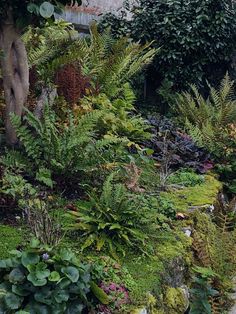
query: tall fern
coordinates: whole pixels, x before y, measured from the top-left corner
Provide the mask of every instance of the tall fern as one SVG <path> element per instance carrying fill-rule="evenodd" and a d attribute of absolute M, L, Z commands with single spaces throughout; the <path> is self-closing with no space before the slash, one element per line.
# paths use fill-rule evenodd
<path fill-rule="evenodd" d="M 225 148 L 226 144 L 229 139 L 229 126 L 236 123 L 236 100 L 234 96 L 234 82 L 230 80 L 228 73 L 221 83 L 219 90 L 210 87 L 210 95 L 206 100 L 200 94 L 195 86 L 192 86 L 192 93 L 182 93 L 178 98 L 178 111 L 180 114 L 180 118 L 185 124 L 186 128 L 195 141 L 201 146 L 205 147 L 215 154 L 216 156 L 220 156 L 225 153 Z"/>
<path fill-rule="evenodd" d="M 142 45 L 130 42 L 129 38 L 113 39 L 109 29 L 102 34 L 98 32 L 97 25 L 93 24 L 90 29 L 90 38 L 82 38 L 75 34 L 71 35 L 71 30 L 68 30 L 68 26 L 62 25 L 60 31 L 56 30 L 57 40 L 54 39 L 53 30 L 48 26 L 45 30 L 43 36 L 43 45 L 32 48 L 30 44 L 32 40 L 32 34 L 25 35 L 25 41 L 29 49 L 29 58 L 31 65 L 37 65 L 38 72 L 46 74 L 46 77 L 52 80 L 57 70 L 61 67 L 67 64 L 76 63 L 82 68 L 83 74 L 90 77 L 93 85 L 99 88 L 100 92 L 106 93 L 108 97 L 118 95 L 124 84 L 135 74 L 151 62 L 156 53 L 156 49 L 151 49 L 150 44 Z"/>
<path fill-rule="evenodd" d="M 11 116 L 11 121 L 15 129 L 22 146 L 21 150 L 23 155 L 31 165 L 30 169 L 34 169 L 33 171 L 36 178 L 41 182 L 48 180 L 50 172 L 52 177 L 63 176 L 68 178 L 77 176 L 77 172 L 84 172 L 93 171 L 106 163 L 115 161 L 116 157 L 116 151 L 120 146 L 124 146 L 127 141 L 126 139 L 113 136 L 97 139 L 96 136 L 95 127 L 101 117 L 102 112 L 98 110 L 85 114 L 77 121 L 71 113 L 67 125 L 62 126 L 58 123 L 56 114 L 49 106 L 45 106 L 44 114 L 42 121 L 35 117 L 31 112 L 26 109 L 26 114 L 22 122 L 18 116 L 14 115 Z M 17 155 L 10 150 L 4 160 L 14 162 L 13 167 L 16 162 Z M 45 177 L 40 179 L 40 174 L 45 174 Z M 24 160 L 22 156 L 20 160 Z"/>

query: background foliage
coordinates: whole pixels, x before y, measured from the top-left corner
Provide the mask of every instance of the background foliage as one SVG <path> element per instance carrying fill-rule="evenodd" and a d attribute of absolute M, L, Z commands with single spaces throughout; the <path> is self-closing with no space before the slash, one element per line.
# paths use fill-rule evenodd
<path fill-rule="evenodd" d="M 106 27 L 110 25 L 113 31 L 114 35 L 119 36 L 123 33 L 129 32 L 132 39 L 144 43 L 154 41 L 154 46 L 161 48 L 154 61 L 153 66 L 148 73 L 149 85 L 153 85 L 154 88 L 159 87 L 160 82 L 164 80 L 170 82 L 173 90 L 182 90 L 188 88 L 189 83 L 194 83 L 201 87 L 206 87 L 206 79 L 213 83 L 223 76 L 226 70 L 229 66 L 234 48 L 234 41 L 236 33 L 235 20 L 235 12 L 232 7 L 231 1 L 225 0 L 193 0 L 189 1 L 175 0 L 139 0 L 136 6 L 128 8 L 133 14 L 133 19 L 125 23 L 122 19 L 109 15 L 104 17 L 101 27 Z"/>

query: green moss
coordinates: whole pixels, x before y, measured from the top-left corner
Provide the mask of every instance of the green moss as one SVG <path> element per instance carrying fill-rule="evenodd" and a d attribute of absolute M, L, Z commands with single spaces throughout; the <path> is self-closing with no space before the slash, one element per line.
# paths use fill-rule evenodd
<path fill-rule="evenodd" d="M 159 259 L 160 260 L 164 263 L 169 260 L 173 260 L 178 257 L 182 257 L 187 265 L 191 263 L 192 254 L 191 253 L 191 249 L 192 239 L 187 237 L 182 231 L 176 231 L 168 232 L 164 232 L 162 233 L 162 237 L 159 237 L 159 242 L 157 246 L 157 249 L 156 254 Z"/>
<path fill-rule="evenodd" d="M 186 303 L 186 299 L 184 295 L 183 290 L 179 288 L 176 288 L 168 287 L 166 291 L 165 298 L 165 302 L 168 314 L 181 314 L 185 312 L 187 304 Z"/>
<path fill-rule="evenodd" d="M 123 262 L 128 269 L 132 277 L 137 284 L 131 288 L 131 297 L 133 302 L 140 305 L 147 304 L 147 295 L 150 293 L 159 300 L 163 289 L 163 278 L 172 276 L 171 273 L 173 270 L 168 268 L 172 261 L 179 257 L 185 266 L 191 264 L 192 256 L 190 248 L 191 246 L 191 239 L 185 236 L 183 232 L 171 230 L 172 231 L 162 231 L 153 244 L 154 250 L 152 257 L 148 257 L 146 256 L 140 257 L 136 255 L 128 254 L 127 255 Z"/>
<path fill-rule="evenodd" d="M 155 256 L 151 258 L 147 257 L 130 256 L 129 258 L 124 261 L 124 265 L 126 266 L 134 280 L 135 280 L 136 284 L 131 291 L 131 297 L 133 303 L 142 305 L 146 304 L 147 298 L 147 294 L 152 293 L 155 295 L 159 295 L 161 290 L 161 278 L 160 274 L 164 271 L 164 267 L 161 261 Z"/>
<path fill-rule="evenodd" d="M 222 186 L 220 182 L 214 177 L 209 175 L 205 175 L 205 181 L 203 184 L 197 185 L 193 187 L 187 187 L 183 189 L 170 192 L 162 192 L 161 195 L 162 197 L 167 199 L 173 203 L 174 207 L 177 211 L 186 211 L 189 207 L 194 206 L 201 206 L 209 204 L 210 205 L 214 203 L 216 198 L 217 193 L 218 193 Z"/>
<path fill-rule="evenodd" d="M 10 254 L 9 253 L 10 251 L 16 249 L 16 247 L 24 242 L 24 233 L 21 229 L 5 225 L 0 225 L 0 259 L 4 259 L 9 257 Z"/>

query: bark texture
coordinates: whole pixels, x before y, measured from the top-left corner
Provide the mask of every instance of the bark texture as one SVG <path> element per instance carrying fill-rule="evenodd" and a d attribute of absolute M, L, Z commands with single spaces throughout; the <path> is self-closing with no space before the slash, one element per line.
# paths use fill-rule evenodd
<path fill-rule="evenodd" d="M 27 99 L 28 94 L 29 90 L 29 68 L 27 60 L 27 55 L 24 43 L 22 42 L 20 34 L 15 27 L 11 12 L 9 10 L 8 16 L 5 20 L 0 22 L 0 48 L 2 49 L 1 66 L 3 79 L 3 83 L 5 98 L 6 108 L 5 115 L 5 119 L 6 139 L 8 144 L 13 145 L 17 143 L 17 139 L 15 131 L 10 121 L 10 114 L 14 113 L 21 117 L 23 111 L 23 107 Z"/>
<path fill-rule="evenodd" d="M 56 88 L 52 88 L 48 87 L 42 89 L 42 92 L 37 101 L 35 107 L 34 111 L 34 115 L 39 119 L 42 119 L 44 110 L 45 104 L 48 104 L 50 106 L 52 106 L 57 95 L 57 91 Z"/>

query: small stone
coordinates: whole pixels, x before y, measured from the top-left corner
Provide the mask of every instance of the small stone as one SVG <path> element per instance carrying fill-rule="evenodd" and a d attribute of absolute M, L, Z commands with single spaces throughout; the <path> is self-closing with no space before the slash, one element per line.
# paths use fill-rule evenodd
<path fill-rule="evenodd" d="M 182 228 L 182 230 L 187 237 L 191 237 L 192 231 L 190 227 L 184 227 L 186 228 Z"/>

